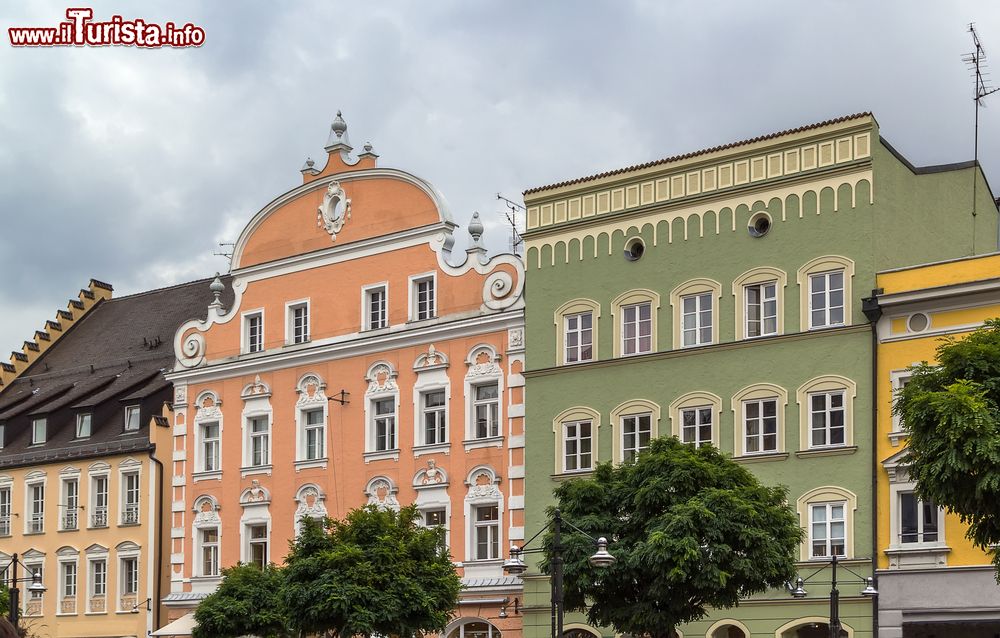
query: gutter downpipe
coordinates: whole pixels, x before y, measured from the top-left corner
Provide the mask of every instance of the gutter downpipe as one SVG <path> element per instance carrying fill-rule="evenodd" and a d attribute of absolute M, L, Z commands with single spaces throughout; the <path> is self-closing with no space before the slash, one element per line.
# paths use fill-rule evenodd
<path fill-rule="evenodd" d="M 872 525 L 872 575 L 874 586 L 878 588 L 877 576 L 879 543 L 878 542 L 878 455 L 877 451 L 878 435 L 879 392 L 878 355 L 878 347 L 879 343 L 877 327 L 878 322 L 882 315 L 882 310 L 878 301 L 878 295 L 884 293 L 882 288 L 872 290 L 871 296 L 862 299 L 862 311 L 869 321 L 871 327 L 872 369 L 871 367 L 872 389 L 871 429 L 872 433 L 871 454 L 871 477 L 872 499 L 871 505 Z M 872 638 L 879 638 L 879 596 L 872 596 Z"/>
<path fill-rule="evenodd" d="M 155 552 L 156 562 L 156 592 L 158 595 L 155 600 L 151 602 L 154 630 L 159 629 L 160 611 L 159 589 L 162 584 L 162 573 L 163 569 L 162 554 L 163 530 L 163 490 L 164 466 L 155 456 L 155 442 L 153 448 L 148 453 L 150 458 L 158 467 L 158 474 L 157 507 L 158 517 L 156 533 L 157 540 Z"/>

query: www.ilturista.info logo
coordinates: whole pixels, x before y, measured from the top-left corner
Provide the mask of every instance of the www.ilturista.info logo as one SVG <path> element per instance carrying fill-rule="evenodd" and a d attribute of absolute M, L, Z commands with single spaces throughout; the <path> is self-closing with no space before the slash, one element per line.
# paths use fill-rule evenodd
<path fill-rule="evenodd" d="M 11 45 L 17 47 L 62 46 L 103 46 L 114 45 L 153 48 L 171 47 L 176 48 L 201 46 L 205 41 L 204 28 L 188 23 L 180 27 L 171 21 L 161 25 L 140 19 L 127 20 L 116 14 L 107 22 L 94 22 L 92 8 L 68 8 L 66 12 L 67 21 L 61 22 L 56 27 L 9 27 L 8 31 Z"/>

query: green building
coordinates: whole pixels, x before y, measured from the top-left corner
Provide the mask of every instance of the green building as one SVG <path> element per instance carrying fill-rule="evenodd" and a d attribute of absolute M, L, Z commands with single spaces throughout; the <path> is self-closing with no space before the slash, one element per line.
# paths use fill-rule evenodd
<path fill-rule="evenodd" d="M 527 191 L 527 272 L 526 539 L 541 529 L 554 487 L 561 481 L 586 474 L 596 463 L 630 458 L 653 437 L 672 434 L 694 443 L 711 441 L 770 484 L 783 484 L 807 534 L 800 553 L 800 574 L 821 570 L 804 585 L 809 595 L 798 599 L 778 589 L 679 629 L 685 638 L 803 638 L 828 635 L 830 576 L 823 566 L 837 553 L 841 565 L 864 577 L 872 576 L 874 554 L 872 329 L 860 302 L 873 292 L 876 271 L 997 250 L 997 207 L 980 170 L 970 163 L 916 169 L 879 136 L 877 122 L 865 113 Z M 847 636 L 872 637 L 875 599 L 860 595 L 865 582 L 840 570 L 840 616 Z M 533 566 L 525 576 L 524 638 L 541 638 L 550 632 L 548 580 Z M 612 636 L 612 629 L 587 627 L 581 614 L 567 614 L 566 633 Z"/>

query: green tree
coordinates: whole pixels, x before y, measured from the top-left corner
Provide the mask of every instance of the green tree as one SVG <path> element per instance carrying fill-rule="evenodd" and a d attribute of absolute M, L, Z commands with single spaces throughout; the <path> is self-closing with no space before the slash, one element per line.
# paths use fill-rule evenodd
<path fill-rule="evenodd" d="M 200 603 L 195 612 L 196 626 L 193 633 L 194 638 L 235 638 L 252 634 L 261 638 L 282 638 L 291 635 L 288 617 L 282 604 L 281 591 L 284 581 L 281 569 L 269 565 L 262 569 L 255 565 L 242 564 L 223 570 L 219 588 Z"/>
<path fill-rule="evenodd" d="M 414 506 L 404 507 L 399 512 L 371 507 L 351 511 L 344 521 L 326 521 L 324 525 L 310 519 L 303 519 L 301 533 L 293 543 L 284 570 L 283 601 L 295 628 L 307 634 L 331 633 L 343 637 L 377 635 L 410 638 L 425 633 L 442 631 L 449 621 L 452 610 L 458 603 L 460 581 L 442 541 L 443 530 L 426 529 L 416 524 L 418 512 Z"/>
<path fill-rule="evenodd" d="M 619 633 L 665 638 L 674 635 L 676 626 L 705 617 L 708 606 L 720 609 L 735 606 L 742 597 L 781 586 L 795 576 L 795 559 L 803 536 L 795 515 L 786 504 L 786 488 L 762 486 L 751 473 L 710 446 L 696 448 L 670 436 L 651 441 L 650 448 L 633 462 L 619 465 L 599 464 L 592 478 L 564 482 L 554 491 L 564 520 L 594 536 L 606 536 L 617 561 L 609 568 L 593 568 L 587 560 L 595 549 L 593 541 L 583 534 L 563 526 L 564 592 L 566 609 L 586 610 L 589 623 L 595 626 L 611 626 Z M 553 539 L 551 530 L 544 539 L 545 553 L 542 569 L 549 572 Z"/>
<path fill-rule="evenodd" d="M 958 515 L 968 527 L 967 535 L 977 546 L 985 548 L 1000 542 L 1000 320 L 993 319 L 963 339 L 945 338 L 936 350 L 938 365 L 921 364 L 910 368 L 912 376 L 895 400 L 894 412 L 900 416 L 908 435 L 908 472 L 916 484 L 917 495 L 923 500 L 933 502 Z M 991 550 L 995 567 L 1000 571 L 1000 556 Z"/>
<path fill-rule="evenodd" d="M 10 606 L 10 594 L 8 586 L 6 584 L 0 583 L 0 615 L 5 617 L 9 614 Z"/>

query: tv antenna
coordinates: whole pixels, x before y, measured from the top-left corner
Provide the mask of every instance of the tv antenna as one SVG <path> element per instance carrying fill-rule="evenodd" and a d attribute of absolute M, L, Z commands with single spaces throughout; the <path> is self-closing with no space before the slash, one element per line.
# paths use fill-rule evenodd
<path fill-rule="evenodd" d="M 219 242 L 218 245 L 221 249 L 221 251 L 212 253 L 213 255 L 226 257 L 228 260 L 231 268 L 232 264 L 232 260 L 234 252 L 235 242 Z"/>
<path fill-rule="evenodd" d="M 504 196 L 500 193 L 497 193 L 497 199 L 503 202 L 509 210 L 503 212 L 511 231 L 510 240 L 510 252 L 517 255 L 523 243 L 523 239 L 520 234 L 517 215 L 519 211 L 524 213 L 526 209 L 524 206 Z"/>
<path fill-rule="evenodd" d="M 977 216 L 978 151 L 979 131 L 979 108 L 985 106 L 983 98 L 1000 90 L 1000 88 L 991 86 L 989 79 L 988 66 L 986 62 L 986 51 L 982 45 L 975 27 L 974 23 L 970 23 L 968 29 L 972 37 L 974 49 L 971 53 L 963 55 L 962 59 L 973 73 L 975 80 L 974 100 L 975 104 L 973 192 L 973 202 L 972 213 L 973 219 Z M 975 252 L 975 218 L 973 220 L 973 255 Z"/>

